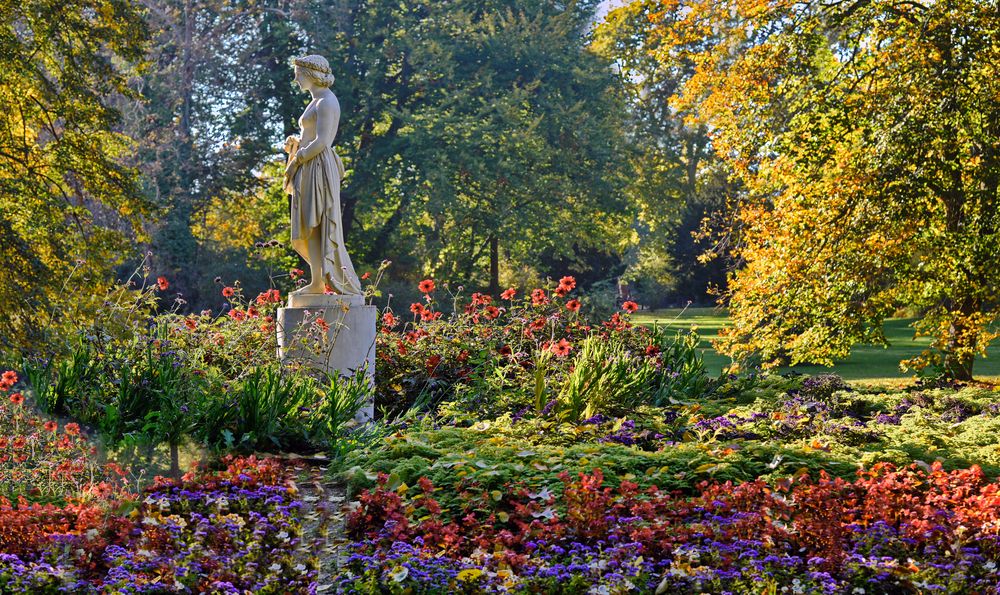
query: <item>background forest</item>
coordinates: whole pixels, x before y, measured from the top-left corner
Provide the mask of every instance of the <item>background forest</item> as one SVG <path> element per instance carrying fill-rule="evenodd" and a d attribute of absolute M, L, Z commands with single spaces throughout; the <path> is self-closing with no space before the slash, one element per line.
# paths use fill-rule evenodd
<path fill-rule="evenodd" d="M 998 157 L 997 6 L 969 0 L 938 3 L 636 0 L 595 19 L 596 1 L 513 0 L 370 2 L 358 0 L 177 0 L 40 2 L 3 0 L 0 42 L 0 208 L 0 343 L 6 351 L 44 343 L 66 325 L 94 317 L 106 291 L 138 269 L 148 284 L 163 275 L 181 312 L 223 307 L 216 284 L 240 282 L 250 292 L 263 291 L 301 264 L 285 243 L 287 200 L 280 187 L 280 140 L 292 132 L 306 98 L 291 85 L 290 57 L 312 52 L 330 57 L 344 113 L 336 145 L 348 169 L 341 198 L 347 242 L 360 273 L 392 261 L 378 299 L 407 300 L 421 277 L 492 294 L 573 273 L 593 306 L 612 303 L 622 280 L 643 307 L 724 302 L 734 322 L 717 347 L 740 362 L 767 365 L 834 362 L 857 343 L 884 343 L 882 321 L 901 312 L 918 317 L 915 333 L 932 338 L 931 348 L 906 366 L 960 378 L 971 377 L 973 361 L 995 337 Z"/>

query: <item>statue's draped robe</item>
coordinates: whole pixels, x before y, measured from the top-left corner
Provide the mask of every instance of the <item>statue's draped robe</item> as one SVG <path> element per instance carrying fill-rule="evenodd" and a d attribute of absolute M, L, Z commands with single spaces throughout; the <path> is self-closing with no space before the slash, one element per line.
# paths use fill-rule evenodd
<path fill-rule="evenodd" d="M 320 153 L 300 165 L 286 182 L 285 190 L 291 194 L 291 245 L 308 262 L 308 238 L 313 228 L 320 228 L 324 280 L 336 294 L 363 294 L 360 283 L 344 244 L 340 198 L 340 184 L 344 174 L 344 169 L 341 159 L 331 147 L 324 147 Z M 289 154 L 289 161 L 295 156 L 299 148 L 296 143 Z"/>

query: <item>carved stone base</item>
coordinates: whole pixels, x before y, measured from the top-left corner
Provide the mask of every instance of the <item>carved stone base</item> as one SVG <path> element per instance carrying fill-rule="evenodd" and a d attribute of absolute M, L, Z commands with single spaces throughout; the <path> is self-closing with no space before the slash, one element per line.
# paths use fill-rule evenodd
<path fill-rule="evenodd" d="M 377 310 L 375 306 L 365 305 L 363 296 L 308 294 L 289 296 L 288 307 L 277 309 L 277 334 L 280 358 L 299 357 L 308 362 L 315 369 L 331 374 L 340 374 L 347 377 L 362 372 L 374 384 L 376 322 Z M 323 354 L 314 354 L 295 344 L 305 335 L 306 329 L 301 328 L 303 321 L 311 324 L 318 318 L 322 318 L 328 327 L 325 348 Z M 361 423 L 369 421 L 374 417 L 374 403 L 369 401 L 354 418 Z"/>

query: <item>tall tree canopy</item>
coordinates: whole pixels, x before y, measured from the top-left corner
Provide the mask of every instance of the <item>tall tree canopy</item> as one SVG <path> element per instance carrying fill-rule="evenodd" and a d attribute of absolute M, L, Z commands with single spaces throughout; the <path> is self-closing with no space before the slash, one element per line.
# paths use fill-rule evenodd
<path fill-rule="evenodd" d="M 1000 164 L 1000 14 L 996 2 L 896 0 L 664 0 L 653 17 L 664 42 L 663 61 L 686 55 L 697 67 L 674 104 L 711 126 L 715 150 L 738 171 L 746 185 L 733 226 L 740 240 L 736 251 L 743 264 L 731 279 L 728 296 L 734 325 L 721 346 L 735 357 L 761 356 L 765 364 L 807 361 L 830 363 L 859 342 L 884 343 L 881 322 L 901 306 L 918 306 L 922 313 L 915 332 L 932 337 L 931 347 L 908 366 L 934 366 L 949 377 L 970 379 L 974 359 L 995 337 L 1000 259 L 1000 216 L 997 211 Z"/>
<path fill-rule="evenodd" d="M 130 149 L 129 139 L 115 131 L 121 116 L 113 106 L 115 97 L 135 96 L 128 84 L 132 66 L 143 59 L 146 29 L 139 11 L 131 4 L 114 0 L 69 0 L 54 3 L 37 0 L 1 0 L 0 5 L 0 125 L 0 272 L 0 346 L 30 345 L 50 309 L 87 298 L 83 295 L 67 296 L 77 285 L 65 282 L 75 268 L 78 282 L 86 276 L 95 283 L 107 276 L 111 266 L 120 261 L 130 234 L 137 231 L 141 214 L 147 210 L 134 171 L 120 162 Z"/>
<path fill-rule="evenodd" d="M 540 253 L 561 257 L 583 270 L 590 252 L 620 253 L 629 239 L 630 206 L 622 190 L 627 174 L 627 149 L 621 126 L 622 102 L 608 61 L 586 50 L 587 32 L 595 1 L 564 3 L 547 0 L 433 1 L 392 2 L 288 0 L 221 2 L 214 0 L 147 1 L 156 42 L 150 56 L 157 66 L 146 80 L 147 103 L 133 118 L 130 130 L 144 141 L 143 168 L 166 215 L 153 237 L 154 260 L 195 304 L 207 262 L 223 274 L 247 274 L 231 266 L 231 257 L 285 227 L 285 200 L 275 188 L 278 177 L 268 164 L 280 157 L 280 141 L 295 130 L 295 121 L 308 99 L 292 86 L 291 56 L 319 52 L 330 60 L 343 113 L 336 144 L 348 170 L 341 190 L 346 239 L 352 257 L 362 265 L 388 258 L 398 263 L 394 271 L 413 276 L 429 274 L 467 283 L 498 286 L 500 266 L 538 268 Z"/>
<path fill-rule="evenodd" d="M 733 191 L 732 171 L 713 151 L 706 124 L 692 119 L 689 111 L 671 106 L 670 100 L 695 73 L 695 63 L 687 53 L 667 53 L 672 41 L 659 33 L 664 27 L 661 0 L 641 0 L 613 9 L 595 29 L 592 49 L 617 65 L 621 85 L 628 97 L 628 136 L 634 148 L 633 175 L 627 187 L 628 197 L 637 208 L 638 240 L 630 250 L 626 276 L 641 293 L 644 306 L 666 305 L 685 298 L 706 302 L 708 289 L 725 285 L 725 258 L 699 259 L 708 247 L 699 239 L 707 239 L 701 232 L 704 224 L 710 229 L 717 213 L 724 209 L 726 196 Z M 694 44 L 702 45 L 708 41 L 699 39 Z"/>
<path fill-rule="evenodd" d="M 586 31 L 595 2 L 560 3 L 547 0 L 506 0 L 441 2 L 420 0 L 406 3 L 342 2 L 333 15 L 319 11 L 303 25 L 316 49 L 336 60 L 337 88 L 345 112 L 340 147 L 350 169 L 343 196 L 345 225 L 364 255 L 373 262 L 385 257 L 406 261 L 416 271 L 468 282 L 487 282 L 496 290 L 500 258 L 513 264 L 534 265 L 543 251 L 572 259 L 587 250 L 619 251 L 628 239 L 629 208 L 622 193 L 627 158 L 620 117 L 622 104 L 608 61 L 586 50 Z"/>

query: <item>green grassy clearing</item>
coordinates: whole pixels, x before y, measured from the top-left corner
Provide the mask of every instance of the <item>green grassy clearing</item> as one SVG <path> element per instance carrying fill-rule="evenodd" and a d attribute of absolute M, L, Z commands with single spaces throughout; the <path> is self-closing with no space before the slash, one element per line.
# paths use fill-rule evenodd
<path fill-rule="evenodd" d="M 804 374 L 835 373 L 852 382 L 864 384 L 893 385 L 905 384 L 912 381 L 913 376 L 899 371 L 898 361 L 917 355 L 929 342 L 928 338 L 913 339 L 913 331 L 909 326 L 913 319 L 888 319 L 884 326 L 886 338 L 891 343 L 888 347 L 861 345 L 856 346 L 848 358 L 839 362 L 832 368 L 813 365 L 800 365 L 789 368 L 780 368 L 782 372 L 793 370 Z M 688 308 L 686 309 L 667 309 L 635 313 L 632 318 L 636 323 L 649 324 L 656 323 L 679 329 L 696 328 L 701 337 L 705 363 L 711 373 L 716 374 L 731 362 L 729 358 L 716 352 L 710 343 L 729 322 L 725 310 L 712 308 Z M 974 367 L 974 373 L 977 380 L 1000 382 L 1000 345 L 995 345 L 988 349 L 988 358 L 978 358 Z"/>

